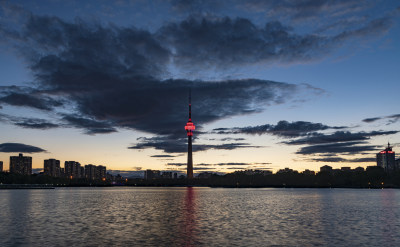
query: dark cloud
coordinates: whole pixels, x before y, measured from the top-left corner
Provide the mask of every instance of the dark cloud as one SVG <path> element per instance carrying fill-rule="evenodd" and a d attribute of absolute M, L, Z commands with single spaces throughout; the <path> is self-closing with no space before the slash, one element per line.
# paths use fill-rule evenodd
<path fill-rule="evenodd" d="M 117 131 L 109 122 L 105 121 L 99 121 L 92 119 L 71 115 L 64 115 L 62 119 L 70 126 L 71 126 L 84 129 L 86 134 L 102 134 L 115 132 Z"/>
<path fill-rule="evenodd" d="M 153 155 L 149 157 L 158 158 L 166 158 L 177 157 L 174 155 Z"/>
<path fill-rule="evenodd" d="M 133 27 L 121 27 L 88 23 L 79 19 L 72 23 L 64 21 L 57 17 L 41 16 L 30 14 L 23 25 L 17 28 L 12 25 L 2 25 L 0 33 L 25 59 L 35 79 L 34 88 L 26 89 L 16 87 L 0 88 L 0 102 L 17 106 L 28 106 L 47 111 L 56 111 L 62 107 L 70 111 L 59 118 L 65 125 L 83 129 L 87 134 L 110 133 L 115 132 L 119 128 L 133 129 L 149 133 L 171 137 L 181 136 L 187 115 L 187 90 L 192 87 L 193 119 L 199 130 L 206 123 L 229 117 L 260 112 L 268 106 L 295 100 L 297 95 L 304 90 L 308 94 L 317 94 L 321 91 L 308 85 L 297 85 L 281 82 L 252 79 L 212 81 L 197 81 L 182 79 L 169 79 L 168 68 L 181 65 L 189 65 L 193 67 L 197 65 L 231 67 L 268 61 L 281 62 L 303 61 L 313 59 L 330 50 L 333 42 L 340 42 L 352 36 L 365 34 L 367 30 L 343 34 L 340 38 L 310 35 L 297 35 L 290 28 L 278 22 L 268 22 L 261 29 L 247 19 L 209 18 L 198 19 L 190 17 L 184 21 L 166 24 L 154 33 Z M 292 132 L 278 129 L 272 133 L 284 136 L 296 135 L 300 132 Z M 219 146 L 226 149 L 249 145 L 239 143 Z M 202 150 L 208 149 L 205 145 L 196 147 Z M 176 150 L 183 150 L 181 146 Z"/>
<path fill-rule="evenodd" d="M 160 136 L 156 137 L 150 137 L 152 138 L 141 137 L 137 139 L 139 142 L 127 148 L 130 149 L 142 149 L 153 148 L 157 150 L 161 150 L 167 153 L 183 153 L 187 152 L 187 138 L 177 138 L 173 136 Z M 262 146 L 255 146 L 248 143 L 237 143 L 212 144 L 199 144 L 193 143 L 193 152 L 204 151 L 211 149 L 220 150 L 232 150 L 240 148 L 259 148 Z"/>
<path fill-rule="evenodd" d="M 324 125 L 320 123 L 314 123 L 303 121 L 290 122 L 286 121 L 279 121 L 276 125 L 272 125 L 268 124 L 262 125 L 245 127 L 225 128 L 218 128 L 213 130 L 214 133 L 223 134 L 251 134 L 255 135 L 256 134 L 260 135 L 265 134 L 269 134 L 278 136 L 283 137 L 292 138 L 306 135 L 313 132 L 322 130 L 331 129 L 336 129 L 347 128 L 345 127 L 335 127 Z"/>
<path fill-rule="evenodd" d="M 215 168 L 205 167 L 193 167 L 193 170 L 198 171 L 202 171 L 215 170 Z"/>
<path fill-rule="evenodd" d="M 197 167 L 201 167 L 218 166 L 250 166 L 256 164 L 261 164 L 259 163 L 246 163 L 234 162 L 230 162 L 228 163 L 216 163 L 212 164 L 208 163 L 199 163 L 194 165 Z M 187 166 L 187 163 L 168 163 L 165 165 L 170 166 Z M 264 164 L 270 164 L 268 163 L 261 163 Z"/>
<path fill-rule="evenodd" d="M 23 128 L 38 129 L 44 130 L 54 128 L 60 127 L 60 125 L 49 121 L 44 119 L 34 118 L 15 117 L 5 114 L 0 114 L 0 121 L 10 123 Z"/>
<path fill-rule="evenodd" d="M 227 18 L 205 19 L 190 18 L 179 23 L 172 23 L 161 28 L 158 34 L 161 39 L 165 40 L 168 46 L 174 48 L 174 62 L 179 65 L 187 69 L 194 64 L 198 66 L 211 67 L 215 66 L 225 68 L 235 65 L 251 64 L 259 62 L 271 62 L 276 61 L 286 63 L 315 59 L 320 57 L 330 49 L 330 40 L 322 36 L 310 35 L 298 35 L 291 32 L 291 28 L 283 25 L 279 22 L 267 22 L 263 28 L 259 28 L 249 20 L 242 18 L 233 19 Z"/>
<path fill-rule="evenodd" d="M 373 118 L 367 118 L 362 120 L 363 122 L 370 123 L 377 121 L 383 118 L 379 117 L 375 117 Z"/>
<path fill-rule="evenodd" d="M 313 154 L 323 154 L 327 153 L 338 154 L 358 154 L 361 152 L 375 151 L 378 150 L 378 147 L 373 145 L 363 145 L 366 143 L 362 141 L 353 141 L 355 142 L 335 143 L 319 145 L 313 145 L 300 148 L 301 149 L 295 153 L 298 154 L 308 155 Z M 359 144 L 364 144 L 362 145 Z"/>
<path fill-rule="evenodd" d="M 46 121 L 48 120 L 40 119 L 28 119 L 24 118 L 22 119 L 18 120 L 20 121 L 13 123 L 16 125 L 20 127 L 34 129 L 41 129 L 43 130 L 48 129 L 55 128 L 59 127 L 59 125 Z"/>
<path fill-rule="evenodd" d="M 280 21 L 267 22 L 263 27 L 259 27 L 248 19 L 242 18 L 232 19 L 228 17 L 222 18 L 197 18 L 191 17 L 179 23 L 171 23 L 160 28 L 156 35 L 166 42 L 166 46 L 173 51 L 174 63 L 190 70 L 193 64 L 208 68 L 218 67 L 223 68 L 240 65 L 252 64 L 261 62 L 266 63 L 272 62 L 287 63 L 315 60 L 321 58 L 336 48 L 342 46 L 343 42 L 369 36 L 376 36 L 384 34 L 393 24 L 391 18 L 385 17 L 364 22 L 359 26 L 331 35 L 305 34 L 301 35 L 295 33 L 292 27 L 283 25 Z"/>
<path fill-rule="evenodd" d="M 400 131 L 381 131 L 361 132 L 353 133 L 346 131 L 338 131 L 332 134 L 314 133 L 308 136 L 304 137 L 300 139 L 283 142 L 283 143 L 291 145 L 300 145 L 309 144 L 307 145 L 330 143 L 343 142 L 362 141 L 369 140 L 373 136 L 378 136 L 395 134 Z"/>
<path fill-rule="evenodd" d="M 367 157 L 368 158 L 359 158 L 349 159 L 338 157 L 323 157 L 321 158 L 317 158 L 311 159 L 311 161 L 322 162 L 333 162 L 350 163 L 361 163 L 376 162 L 376 159 Z"/>
<path fill-rule="evenodd" d="M 198 13 L 211 12 L 215 12 L 215 10 L 221 8 L 227 3 L 222 1 L 206 0 L 173 0 L 171 1 L 170 1 L 173 8 L 173 10 L 187 14 L 188 13 Z"/>
<path fill-rule="evenodd" d="M 235 138 L 227 137 L 225 138 L 221 138 L 220 141 L 243 141 L 246 139 L 244 138 Z"/>
<path fill-rule="evenodd" d="M 400 119 L 400 114 L 394 114 L 396 115 L 391 115 L 386 117 L 388 120 L 389 118 L 389 124 L 395 123 L 399 121 Z"/>
<path fill-rule="evenodd" d="M 247 0 L 245 1 L 240 1 L 241 5 L 243 5 L 247 10 L 252 11 L 258 12 L 263 11 L 269 16 L 274 17 L 284 16 L 291 19 L 296 20 L 302 20 L 317 17 L 323 16 L 327 18 L 331 15 L 341 16 L 342 15 L 349 12 L 357 12 L 362 9 L 368 7 L 367 2 L 362 2 L 355 0 L 339 0 L 335 1 L 325 0 L 312 1 L 306 0 L 289 0 L 275 1 L 253 0 Z"/>
<path fill-rule="evenodd" d="M 56 107 L 62 106 L 61 101 L 56 100 L 50 97 L 48 97 L 38 91 L 33 89 L 14 87 L 0 87 L 0 103 L 8 104 L 15 106 L 29 107 L 47 111 L 49 111 Z"/>
<path fill-rule="evenodd" d="M 218 166 L 248 166 L 252 164 L 247 163 L 241 163 L 231 162 L 229 163 L 218 163 L 213 165 Z"/>
<path fill-rule="evenodd" d="M 392 124 L 395 123 L 400 120 L 400 114 L 394 114 L 392 115 L 380 117 L 367 118 L 362 120 L 363 122 L 370 123 L 374 122 L 379 120 L 386 119 L 388 120 L 388 124 Z"/>
<path fill-rule="evenodd" d="M 0 145 L 0 152 L 11 153 L 32 153 L 45 152 L 47 151 L 38 147 L 33 146 L 19 143 L 3 143 L 1 144 Z"/>
<path fill-rule="evenodd" d="M 178 167 L 183 166 L 187 166 L 187 163 L 167 163 L 166 166 L 177 166 Z"/>

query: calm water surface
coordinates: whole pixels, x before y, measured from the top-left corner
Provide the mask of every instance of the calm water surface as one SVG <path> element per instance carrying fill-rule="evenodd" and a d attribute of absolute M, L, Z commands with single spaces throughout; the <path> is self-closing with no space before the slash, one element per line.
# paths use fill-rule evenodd
<path fill-rule="evenodd" d="M 58 188 L 54 190 L 0 190 L 0 246 L 272 246 L 400 246 L 400 190 L 310 189 L 231 189 L 197 188 L 127 188 Z"/>

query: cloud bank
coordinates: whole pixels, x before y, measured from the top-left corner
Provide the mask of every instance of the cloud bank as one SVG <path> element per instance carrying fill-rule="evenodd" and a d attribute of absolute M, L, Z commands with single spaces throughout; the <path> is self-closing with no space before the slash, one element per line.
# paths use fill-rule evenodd
<path fill-rule="evenodd" d="M 0 152 L 9 153 L 34 153 L 45 152 L 47 151 L 43 149 L 38 147 L 33 146 L 20 143 L 3 143 L 1 144 L 0 145 Z"/>

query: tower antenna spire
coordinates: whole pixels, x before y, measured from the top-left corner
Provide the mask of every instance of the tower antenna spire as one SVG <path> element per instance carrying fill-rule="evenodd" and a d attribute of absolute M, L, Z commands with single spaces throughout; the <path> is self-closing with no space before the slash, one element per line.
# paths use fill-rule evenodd
<path fill-rule="evenodd" d="M 191 119 L 191 88 L 189 88 L 189 122 Z"/>

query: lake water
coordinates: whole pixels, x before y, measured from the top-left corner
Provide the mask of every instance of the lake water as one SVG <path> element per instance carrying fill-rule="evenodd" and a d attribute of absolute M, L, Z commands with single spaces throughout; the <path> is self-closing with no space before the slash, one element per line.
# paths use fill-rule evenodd
<path fill-rule="evenodd" d="M 57 188 L 53 190 L 0 190 L 0 246 L 233 246 L 400 246 L 400 190 L 387 189 L 381 190 L 339 189 L 240 189 L 214 188 L 152 188 L 115 187 L 111 188 Z"/>

